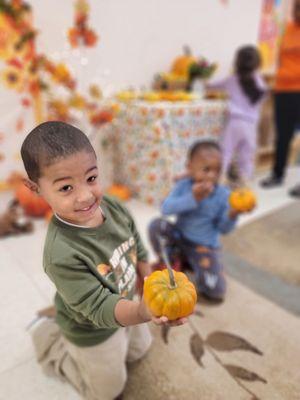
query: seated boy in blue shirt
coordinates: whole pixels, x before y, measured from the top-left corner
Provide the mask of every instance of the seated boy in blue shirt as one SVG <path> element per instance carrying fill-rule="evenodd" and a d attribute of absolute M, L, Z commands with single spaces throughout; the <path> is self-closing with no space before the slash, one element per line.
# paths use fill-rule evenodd
<path fill-rule="evenodd" d="M 223 268 L 220 258 L 220 234 L 226 234 L 235 228 L 238 212 L 230 208 L 228 201 L 230 190 L 226 187 L 219 184 L 221 169 L 221 152 L 217 143 L 210 141 L 198 141 L 189 150 L 187 165 L 187 176 L 177 182 L 174 188 L 164 201 L 161 208 L 163 216 L 176 215 L 176 222 L 172 223 L 163 218 L 156 219 L 150 224 L 149 231 L 150 240 L 155 251 L 162 261 L 160 237 L 164 239 L 171 262 L 175 261 L 178 256 L 182 264 L 192 268 L 195 274 L 195 278 L 198 291 L 206 297 L 216 300 L 223 300 L 225 293 L 226 285 L 223 273 Z"/>

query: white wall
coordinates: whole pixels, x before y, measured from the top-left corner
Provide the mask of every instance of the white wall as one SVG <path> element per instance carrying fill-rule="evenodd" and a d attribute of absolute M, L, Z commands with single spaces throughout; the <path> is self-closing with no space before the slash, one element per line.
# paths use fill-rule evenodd
<path fill-rule="evenodd" d="M 220 64 L 219 74 L 225 73 L 229 70 L 234 52 L 237 47 L 246 43 L 255 43 L 257 39 L 262 0 L 228 0 L 228 5 L 224 5 L 221 0 L 90 0 L 92 14 L 90 22 L 100 35 L 100 42 L 97 48 L 88 51 L 89 66 L 78 68 L 79 58 L 73 55 L 71 61 L 76 70 L 82 74 L 84 79 L 94 80 L 98 79 L 104 86 L 106 90 L 127 85 L 141 85 L 150 84 L 153 76 L 156 72 L 167 70 L 175 56 L 181 53 L 182 45 L 189 44 L 196 55 L 204 55 Z M 64 36 L 66 28 L 71 25 L 73 16 L 72 1 L 50 0 L 30 0 L 35 9 L 35 21 L 41 32 L 39 42 L 46 52 L 61 57 L 65 49 Z M 70 53 L 66 50 L 65 57 L 70 59 Z"/>
<path fill-rule="evenodd" d="M 97 47 L 87 51 L 88 66 L 83 67 L 80 63 L 85 56 L 70 50 L 66 40 L 66 32 L 73 22 L 73 0 L 28 0 L 33 7 L 35 24 L 39 31 L 38 42 L 38 51 L 43 52 L 57 60 L 65 61 L 72 67 L 82 89 L 88 84 L 98 81 L 106 93 L 130 85 L 137 86 L 150 85 L 154 74 L 168 69 L 175 56 L 181 53 L 182 45 L 189 44 L 196 55 L 204 55 L 210 60 L 219 62 L 220 67 L 217 75 L 222 75 L 230 70 L 233 55 L 236 48 L 244 43 L 256 43 L 262 0 L 227 0 L 228 6 L 224 5 L 221 0 L 90 0 L 91 10 L 91 26 L 96 29 L 100 36 L 100 41 Z M 4 139 L 0 143 L 0 151 L 6 158 L 0 164 L 0 180 L 8 176 L 12 170 L 21 169 L 22 164 L 18 156 L 20 147 L 26 133 L 33 128 L 34 121 L 31 113 L 20 106 L 20 96 L 6 90 L 0 85 L 0 134 L 4 135 Z M 23 132 L 16 133 L 15 126 L 16 121 L 22 114 L 26 114 Z"/>

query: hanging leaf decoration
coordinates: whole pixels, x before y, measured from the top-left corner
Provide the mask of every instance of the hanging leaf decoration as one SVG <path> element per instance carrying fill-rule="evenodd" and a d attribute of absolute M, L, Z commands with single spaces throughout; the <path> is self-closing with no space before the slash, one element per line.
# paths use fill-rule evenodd
<path fill-rule="evenodd" d="M 266 384 L 267 382 L 266 380 L 257 374 L 253 372 L 247 370 L 241 367 L 233 365 L 227 364 L 229 365 L 224 365 L 224 366 L 231 376 L 244 380 L 249 381 L 259 381 Z"/>
<path fill-rule="evenodd" d="M 258 349 L 250 343 L 244 339 L 236 335 L 225 332 L 219 331 L 215 331 L 209 335 L 206 341 L 211 347 L 218 351 L 229 351 L 240 350 L 249 351 L 259 355 L 263 355 L 263 353 Z"/>
<path fill-rule="evenodd" d="M 194 333 L 190 338 L 190 349 L 193 356 L 196 361 L 200 366 L 204 368 L 204 366 L 201 360 L 203 355 L 204 355 L 204 343 L 201 337 L 198 333 Z"/>
<path fill-rule="evenodd" d="M 170 328 L 170 326 L 164 325 L 162 325 L 161 330 L 161 335 L 163 340 L 167 345 L 168 343 L 168 335 Z"/>

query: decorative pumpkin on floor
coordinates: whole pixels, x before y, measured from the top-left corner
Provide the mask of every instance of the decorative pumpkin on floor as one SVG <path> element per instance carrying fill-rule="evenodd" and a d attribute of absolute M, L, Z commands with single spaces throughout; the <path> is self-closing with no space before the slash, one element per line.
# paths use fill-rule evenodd
<path fill-rule="evenodd" d="M 175 319 L 186 317 L 193 312 L 197 299 L 197 295 L 195 287 L 192 282 L 188 280 L 187 276 L 183 273 L 172 270 L 174 279 L 173 284 L 168 269 L 163 269 L 165 270 L 153 272 L 144 282 L 144 301 L 151 312 L 155 317 L 165 316 L 170 320 L 177 320 Z"/>
<path fill-rule="evenodd" d="M 51 209 L 47 211 L 45 215 L 45 220 L 49 223 L 51 220 L 53 216 L 53 212 Z"/>
<path fill-rule="evenodd" d="M 131 193 L 128 187 L 124 185 L 116 184 L 114 184 L 110 186 L 106 191 L 107 194 L 110 195 L 114 196 L 123 201 L 130 199 L 131 195 Z"/>
<path fill-rule="evenodd" d="M 44 217 L 47 213 L 51 209 L 47 202 L 40 196 L 33 192 L 22 183 L 17 187 L 15 192 L 15 196 L 19 203 L 23 208 L 26 214 L 30 216 L 37 217 Z"/>
<path fill-rule="evenodd" d="M 250 211 L 255 207 L 257 202 L 255 194 L 249 189 L 247 188 L 239 188 L 231 192 L 229 199 L 229 203 L 232 208 L 237 211 L 244 212 Z"/>

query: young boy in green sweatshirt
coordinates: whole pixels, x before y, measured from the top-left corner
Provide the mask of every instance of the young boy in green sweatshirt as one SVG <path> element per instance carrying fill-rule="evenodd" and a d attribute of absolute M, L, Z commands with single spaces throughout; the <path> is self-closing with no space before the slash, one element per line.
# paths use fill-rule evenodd
<path fill-rule="evenodd" d="M 126 382 L 126 361 L 133 361 L 142 357 L 150 347 L 151 336 L 145 322 L 152 321 L 157 324 L 182 325 L 187 319 L 181 319 L 171 323 L 166 317 L 153 318 L 142 300 L 138 301 L 133 300 L 138 272 L 143 280 L 151 271 L 147 259 L 147 254 L 133 220 L 126 208 L 117 201 L 102 194 L 99 182 L 96 154 L 86 135 L 78 129 L 66 123 L 53 121 L 43 123 L 31 131 L 24 141 L 21 150 L 22 159 L 29 178 L 24 181 L 27 187 L 43 196 L 52 208 L 54 215 L 50 222 L 44 248 L 43 266 L 46 273 L 54 284 L 57 290 L 55 298 L 56 320 L 64 337 L 65 349 L 71 357 L 84 383 L 79 390 L 84 398 L 91 400 L 111 400 L 120 395 Z"/>

